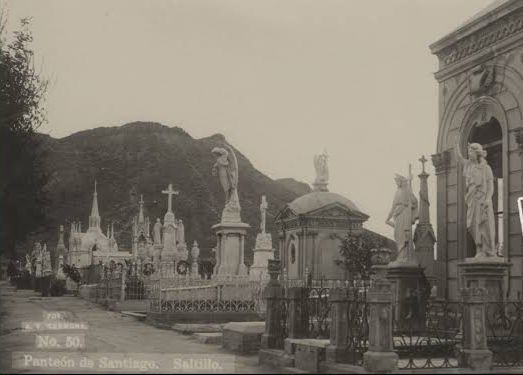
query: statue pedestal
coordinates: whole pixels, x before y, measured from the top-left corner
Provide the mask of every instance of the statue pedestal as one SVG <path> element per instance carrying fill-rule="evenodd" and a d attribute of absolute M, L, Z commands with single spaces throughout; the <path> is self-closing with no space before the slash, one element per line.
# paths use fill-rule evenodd
<path fill-rule="evenodd" d="M 270 233 L 258 233 L 256 240 L 256 244 L 255 248 L 253 252 L 253 263 L 251 266 L 249 274 L 249 279 L 253 281 L 267 280 L 269 279 L 268 270 L 268 260 L 274 260 L 274 250 L 272 247 L 272 238 Z"/>
<path fill-rule="evenodd" d="M 504 299 L 505 294 L 504 279 L 507 270 L 512 264 L 507 262 L 501 257 L 475 257 L 473 258 L 467 258 L 462 262 L 458 263 L 459 274 L 462 288 L 477 288 L 479 287 L 487 289 L 487 299 L 490 301 L 498 301 Z"/>
<path fill-rule="evenodd" d="M 400 330 L 412 330 L 414 331 L 423 329 L 425 325 L 425 304 L 423 300 L 423 286 L 422 281 L 424 277 L 423 269 L 414 263 L 406 262 L 396 262 L 391 263 L 388 267 L 386 276 L 391 285 L 393 300 L 393 306 L 395 314 L 396 328 Z"/>
<path fill-rule="evenodd" d="M 163 238 L 163 247 L 161 253 L 161 262 L 174 262 L 177 255 L 176 232 L 176 224 L 175 220 L 174 213 L 170 212 L 167 212 L 164 217 Z"/>
<path fill-rule="evenodd" d="M 161 259 L 162 245 L 160 244 L 154 244 L 153 246 L 152 255 L 153 261 L 155 264 L 159 264 Z"/>
<path fill-rule="evenodd" d="M 189 256 L 189 254 L 186 243 L 185 242 L 183 243 L 179 243 L 177 246 L 176 262 L 181 260 L 184 261 L 187 261 Z"/>
<path fill-rule="evenodd" d="M 214 229 L 217 237 L 216 260 L 217 260 L 213 275 L 247 275 L 247 268 L 244 263 L 244 249 L 245 237 L 247 230 L 250 226 L 248 224 L 239 222 L 235 223 L 227 222 L 223 222 L 213 226 L 212 229 Z"/>

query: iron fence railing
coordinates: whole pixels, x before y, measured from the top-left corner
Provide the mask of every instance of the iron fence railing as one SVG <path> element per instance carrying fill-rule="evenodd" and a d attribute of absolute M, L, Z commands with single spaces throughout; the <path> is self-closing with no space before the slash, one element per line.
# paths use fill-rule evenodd
<path fill-rule="evenodd" d="M 490 302 L 486 304 L 486 321 L 487 345 L 493 354 L 493 367 L 514 367 L 523 365 L 523 301 L 515 301 Z"/>
<path fill-rule="evenodd" d="M 316 288 L 308 288 L 306 296 L 307 300 L 303 302 L 306 307 L 306 311 L 305 313 L 308 319 L 307 335 L 309 338 L 320 339 L 327 339 L 330 337 L 331 317 L 331 305 L 329 299 L 329 288 L 324 287 Z"/>
<path fill-rule="evenodd" d="M 358 288 L 349 288 L 347 291 L 347 336 L 346 340 L 347 346 L 347 353 L 346 358 L 348 363 L 359 366 L 363 365 L 363 354 L 368 350 L 369 330 L 369 313 L 370 313 L 367 301 L 366 289 L 362 290 Z"/>
<path fill-rule="evenodd" d="M 454 368 L 459 367 L 458 360 L 458 354 L 461 348 L 463 307 L 462 303 L 458 301 L 436 300 L 428 299 L 425 304 L 410 307 L 412 309 L 400 310 L 406 312 L 407 316 L 393 316 L 393 346 L 399 357 L 398 368 L 403 369 L 421 369 Z"/>

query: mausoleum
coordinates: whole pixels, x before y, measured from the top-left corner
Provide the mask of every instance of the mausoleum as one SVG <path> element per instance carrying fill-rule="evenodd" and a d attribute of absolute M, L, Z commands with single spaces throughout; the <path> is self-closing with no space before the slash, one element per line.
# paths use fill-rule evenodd
<path fill-rule="evenodd" d="M 520 297 L 523 289 L 523 238 L 518 215 L 517 198 L 523 196 L 523 117 L 523 2 L 516 0 L 497 1 L 452 32 L 430 46 L 432 53 L 438 57 L 439 67 L 435 77 L 439 84 L 439 128 L 437 142 L 437 153 L 432 156 L 437 176 L 437 256 L 443 265 L 439 276 L 441 281 L 442 295 L 454 298 L 465 285 L 460 278 L 459 268 L 465 259 L 476 256 L 478 240 L 473 238 L 468 227 L 474 219 L 470 214 L 467 226 L 467 206 L 474 197 L 470 195 L 470 173 L 459 165 L 460 159 L 466 162 L 472 143 L 481 145 L 471 147 L 478 152 L 486 151 L 485 161 L 491 168 L 493 178 L 486 178 L 486 196 L 492 204 L 494 215 L 492 232 L 493 244 L 489 260 L 508 264 L 504 278 L 503 295 L 510 298 Z M 488 186 L 492 180 L 492 199 Z"/>
<path fill-rule="evenodd" d="M 346 270 L 336 264 L 336 260 L 341 260 L 340 247 L 342 240 L 350 230 L 356 233 L 364 230 L 363 223 L 368 220 L 369 216 L 359 209 L 353 201 L 339 194 L 327 190 L 328 181 L 327 154 L 315 156 L 314 162 L 317 176 L 313 186 L 313 191 L 298 198 L 286 205 L 276 218 L 276 224 L 280 229 L 279 233 L 280 239 L 279 243 L 280 259 L 289 279 L 305 279 L 310 272 L 313 279 L 333 279 L 342 280 L 348 278 Z"/>

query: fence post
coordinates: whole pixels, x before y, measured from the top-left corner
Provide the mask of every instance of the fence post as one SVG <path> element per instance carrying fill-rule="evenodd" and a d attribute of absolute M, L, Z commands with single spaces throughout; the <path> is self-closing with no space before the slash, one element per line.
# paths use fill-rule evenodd
<path fill-rule="evenodd" d="M 282 341 L 283 337 L 281 323 L 282 318 L 281 303 L 283 296 L 283 290 L 278 279 L 280 264 L 280 260 L 268 260 L 268 272 L 270 276 L 270 279 L 261 296 L 266 300 L 266 309 L 265 331 L 262 335 L 261 340 L 261 349 L 269 349 L 278 348 L 283 344 Z"/>
<path fill-rule="evenodd" d="M 125 301 L 125 295 L 126 277 L 127 271 L 125 266 L 122 266 L 121 269 L 121 286 L 120 301 L 123 302 Z"/>
<path fill-rule="evenodd" d="M 306 338 L 308 333 L 308 319 L 307 302 L 309 289 L 304 287 L 291 287 L 286 290 L 286 297 L 288 301 L 288 309 L 287 324 L 289 328 L 288 333 L 288 338 L 294 339 L 301 338 Z"/>
<path fill-rule="evenodd" d="M 363 365 L 366 370 L 372 372 L 389 372 L 397 369 L 398 361 L 398 355 L 393 351 L 392 320 L 392 293 L 390 283 L 384 279 L 377 279 L 367 293 L 367 302 L 370 308 L 369 327 L 369 346 L 368 351 L 364 353 L 363 360 Z"/>
<path fill-rule="evenodd" d="M 461 289 L 461 294 L 463 302 L 463 338 L 462 349 L 459 355 L 459 361 L 460 367 L 467 367 L 476 370 L 486 371 L 491 369 L 493 353 L 488 349 L 487 343 L 486 326 L 486 315 L 487 289 L 476 287 L 472 288 Z"/>
<path fill-rule="evenodd" d="M 330 290 L 329 295 L 329 302 L 331 305 L 331 317 L 330 342 L 326 349 L 326 360 L 329 362 L 342 362 L 347 356 L 347 345 L 348 323 L 347 317 L 348 307 L 348 303 L 346 289 L 340 288 L 335 288 Z"/>

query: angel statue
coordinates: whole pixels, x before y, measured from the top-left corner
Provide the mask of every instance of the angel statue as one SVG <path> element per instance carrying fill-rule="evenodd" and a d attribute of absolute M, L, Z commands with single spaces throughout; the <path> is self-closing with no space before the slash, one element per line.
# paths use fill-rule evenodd
<path fill-rule="evenodd" d="M 225 206 L 222 215 L 222 221 L 240 221 L 239 212 L 240 214 L 240 207 L 237 188 L 238 182 L 238 165 L 236 156 L 231 147 L 225 144 L 225 148 L 217 147 L 213 148 L 211 152 L 216 156 L 216 161 L 212 169 L 212 175 L 218 177 L 225 194 Z"/>
<path fill-rule="evenodd" d="M 316 178 L 314 184 L 315 189 L 321 191 L 326 191 L 329 178 L 329 174 L 327 162 L 328 156 L 325 150 L 324 153 L 319 155 L 314 155 L 314 165 L 316 173 Z"/>
<path fill-rule="evenodd" d="M 495 230 L 495 223 L 492 199 L 494 191 L 493 174 L 491 169 L 486 160 L 486 152 L 480 144 L 476 143 L 472 143 L 468 145 L 468 160 L 462 157 L 458 148 L 459 141 L 455 147 L 455 153 L 458 164 L 462 167 L 466 185 L 465 201 L 467 209 L 466 216 L 467 229 L 474 240 L 476 248 L 476 257 L 492 257 L 496 255 Z"/>
<path fill-rule="evenodd" d="M 412 226 L 418 217 L 418 201 L 409 183 L 409 179 L 403 176 L 396 174 L 394 178 L 398 188 L 394 196 L 392 207 L 386 220 L 386 224 L 394 228 L 394 237 L 398 250 L 398 255 L 396 261 L 410 261 L 409 246 L 411 246 L 411 238 Z"/>

